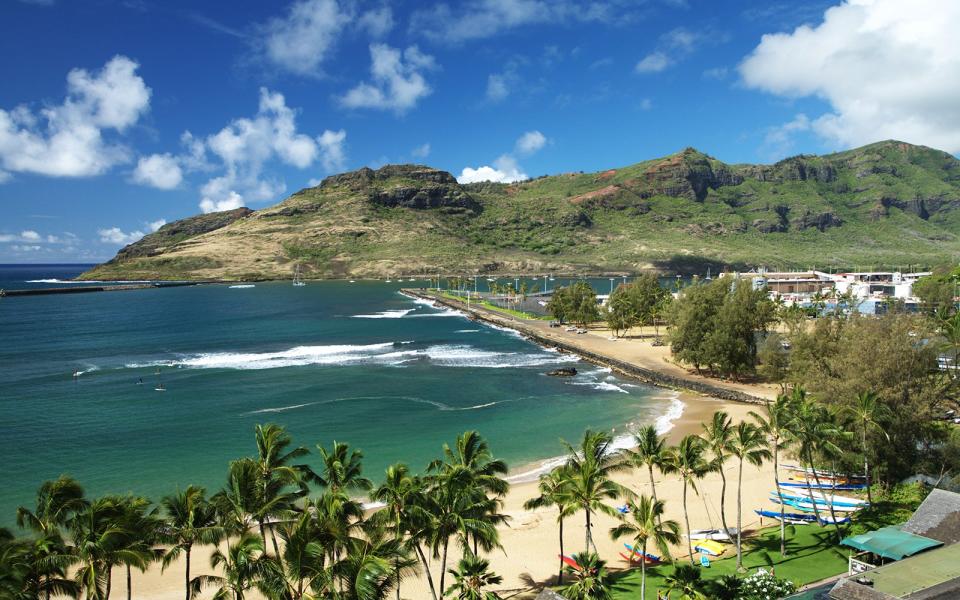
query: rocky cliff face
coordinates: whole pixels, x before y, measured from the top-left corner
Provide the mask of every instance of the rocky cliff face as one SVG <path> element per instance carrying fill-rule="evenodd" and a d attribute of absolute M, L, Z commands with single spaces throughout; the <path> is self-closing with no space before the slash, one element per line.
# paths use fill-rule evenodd
<path fill-rule="evenodd" d="M 379 206 L 408 208 L 421 210 L 430 209 L 443 209 L 449 212 L 467 212 L 475 215 L 482 211 L 482 206 L 467 193 L 450 173 L 418 165 L 388 165 L 376 170 L 364 168 L 351 172 L 326 178 L 321 183 L 321 189 L 329 189 L 339 187 L 346 187 L 354 191 L 365 193 L 371 203 Z"/>

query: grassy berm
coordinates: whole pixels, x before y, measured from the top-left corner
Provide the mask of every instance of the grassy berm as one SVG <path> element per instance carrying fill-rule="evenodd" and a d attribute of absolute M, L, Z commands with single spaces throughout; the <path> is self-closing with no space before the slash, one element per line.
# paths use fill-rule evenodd
<path fill-rule="evenodd" d="M 703 272 L 707 268 L 859 268 L 927 265 L 960 259 L 960 161 L 944 151 L 888 140 L 832 155 L 792 157 L 771 165 L 729 165 L 691 148 L 666 157 L 596 173 L 567 173 L 510 184 L 459 184 L 449 173 L 419 165 L 390 165 L 374 171 L 366 168 L 326 178 L 319 186 L 299 191 L 275 206 L 255 211 L 244 209 L 198 216 L 171 223 L 120 251 L 115 258 L 83 275 L 88 279 L 197 279 L 250 280 L 290 278 L 295 264 L 301 263 L 305 277 L 382 277 L 402 274 L 541 273 L 583 273 L 661 271 Z"/>

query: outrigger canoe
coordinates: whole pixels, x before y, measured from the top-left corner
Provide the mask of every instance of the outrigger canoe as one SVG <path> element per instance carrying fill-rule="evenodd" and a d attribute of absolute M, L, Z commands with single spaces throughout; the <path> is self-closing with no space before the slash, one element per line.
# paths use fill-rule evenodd
<path fill-rule="evenodd" d="M 828 504 L 817 502 L 816 507 L 808 500 L 798 500 L 785 498 L 782 503 L 784 504 L 806 512 L 813 512 L 815 508 L 822 512 L 828 512 L 831 508 Z M 835 513 L 836 512 L 848 513 L 855 512 L 863 507 L 842 506 L 834 505 L 832 508 Z M 779 504 L 781 500 L 773 493 L 770 498 L 772 503 Z"/>
<path fill-rule="evenodd" d="M 815 514 L 792 513 L 784 513 L 784 517 L 788 523 L 795 521 L 805 523 L 817 523 L 817 518 Z M 755 510 L 754 512 L 760 516 L 780 520 L 780 512 L 769 510 Z M 820 524 L 831 524 L 835 521 L 828 515 L 821 515 L 820 520 Z M 844 524 L 850 522 L 850 517 L 836 517 L 836 524 Z"/>
<path fill-rule="evenodd" d="M 811 502 L 811 496 L 818 506 L 822 505 L 827 506 L 831 504 L 836 507 L 841 506 L 863 508 L 869 506 L 869 502 L 865 500 L 850 497 L 835 495 L 827 495 L 817 492 L 806 492 L 791 490 L 781 490 L 780 494 L 786 499 Z M 772 492 L 771 497 L 777 497 L 776 492 Z"/>
<path fill-rule="evenodd" d="M 635 549 L 635 547 L 630 545 L 631 544 L 624 543 L 624 545 L 634 558 L 632 560 L 639 560 L 640 556 L 642 553 L 640 549 Z M 646 553 L 645 556 L 648 562 L 660 562 L 661 558 L 658 556 L 650 553 Z"/>
<path fill-rule="evenodd" d="M 823 483 L 819 485 L 815 483 L 791 481 L 778 481 L 779 487 L 810 489 L 818 490 L 847 491 L 860 490 L 865 489 L 866 485 L 858 483 L 833 484 L 829 483 Z"/>
<path fill-rule="evenodd" d="M 704 529 L 691 531 L 691 532 L 685 536 L 693 540 L 730 541 L 731 536 L 736 536 L 738 530 L 735 528 L 728 528 L 729 534 L 722 529 Z"/>
<path fill-rule="evenodd" d="M 725 551 L 725 546 L 719 542 L 707 540 L 703 540 L 698 542 L 694 547 L 694 549 L 713 556 L 717 556 L 721 554 Z"/>

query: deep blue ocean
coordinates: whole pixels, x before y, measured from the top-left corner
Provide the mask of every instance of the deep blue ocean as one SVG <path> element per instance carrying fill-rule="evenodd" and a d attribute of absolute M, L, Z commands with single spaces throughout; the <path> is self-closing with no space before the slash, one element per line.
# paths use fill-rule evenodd
<path fill-rule="evenodd" d="M 463 430 L 477 429 L 517 473 L 528 473 L 561 453 L 560 439 L 575 441 L 587 427 L 625 433 L 628 425 L 652 422 L 679 407 L 670 392 L 625 381 L 595 366 L 544 349 L 517 336 L 401 295 L 398 288 L 426 286 L 427 282 L 330 282 L 294 287 L 287 282 L 259 283 L 252 287 L 217 285 L 86 294 L 0 298 L 0 476 L 0 524 L 12 525 L 16 506 L 30 503 L 40 482 L 66 472 L 79 479 L 91 494 L 132 492 L 156 499 L 192 482 L 216 490 L 224 481 L 229 460 L 255 453 L 253 430 L 257 423 L 275 422 L 286 426 L 299 444 L 309 447 L 344 440 L 365 452 L 365 473 L 377 482 L 388 463 L 403 461 L 420 470 Z M 0 265 L 0 289 L 63 285 L 86 268 L 78 265 L 22 266 Z M 579 375 L 569 379 L 548 377 L 543 373 L 560 365 L 577 367 Z"/>

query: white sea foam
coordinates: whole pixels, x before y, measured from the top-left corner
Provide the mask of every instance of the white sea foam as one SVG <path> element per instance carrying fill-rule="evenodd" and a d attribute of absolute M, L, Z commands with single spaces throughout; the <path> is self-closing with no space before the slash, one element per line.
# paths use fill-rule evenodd
<path fill-rule="evenodd" d="M 353 315 L 353 318 L 376 319 L 392 319 L 401 318 L 416 309 L 396 309 L 394 310 L 387 310 L 372 314 L 365 314 Z"/>
<path fill-rule="evenodd" d="M 244 414 L 248 415 L 267 413 L 275 413 L 301 408 L 315 404 L 314 402 L 308 403 L 287 406 L 281 407 L 267 408 L 251 411 Z"/>
<path fill-rule="evenodd" d="M 665 413 L 656 419 L 655 424 L 658 434 L 663 435 L 674 427 L 674 421 L 680 418 L 686 405 L 679 399 L 679 393 L 675 393 L 671 398 L 671 402 Z"/>
<path fill-rule="evenodd" d="M 126 368 L 175 367 L 199 369 L 228 369 L 251 370 L 316 365 L 326 365 L 330 366 L 365 363 L 392 366 L 399 366 L 413 361 L 426 360 L 437 366 L 464 368 L 495 368 L 530 367 L 575 361 L 576 357 L 568 355 L 554 355 L 542 352 L 530 353 L 486 351 L 467 345 L 439 345 L 417 348 L 412 341 L 403 341 L 363 345 L 328 345 L 300 346 L 276 352 L 221 352 L 189 354 L 173 359 L 127 363 Z"/>
<path fill-rule="evenodd" d="M 100 370 L 100 367 L 96 365 L 85 365 L 85 368 L 76 370 L 75 375 L 79 376 Z"/>
<path fill-rule="evenodd" d="M 45 279 L 25 280 L 25 283 L 34 283 L 55 284 L 59 283 L 70 284 L 93 283 L 97 283 L 90 281 L 84 281 L 62 280 L 53 278 L 51 279 Z"/>
<path fill-rule="evenodd" d="M 478 329 L 462 329 L 460 330 L 456 330 L 455 333 L 472 333 L 479 332 L 482 330 Z"/>
<path fill-rule="evenodd" d="M 605 381 L 583 381 L 579 382 L 573 381 L 572 385 L 587 386 L 602 391 L 614 391 L 626 394 L 630 393 L 618 385 Z"/>
<path fill-rule="evenodd" d="M 253 288 L 257 287 L 253 284 L 239 284 L 237 285 L 231 285 L 230 284 L 229 289 L 245 289 Z"/>

